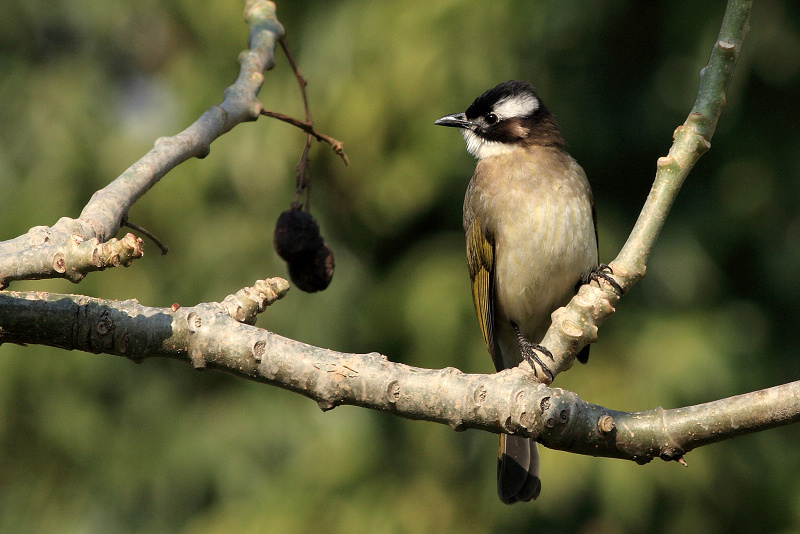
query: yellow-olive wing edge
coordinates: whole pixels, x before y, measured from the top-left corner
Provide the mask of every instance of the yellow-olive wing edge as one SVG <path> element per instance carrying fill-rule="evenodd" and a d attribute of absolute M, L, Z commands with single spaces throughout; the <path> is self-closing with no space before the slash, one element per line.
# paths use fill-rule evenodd
<path fill-rule="evenodd" d="M 467 258 L 472 290 L 473 300 L 482 334 L 487 347 L 492 357 L 496 370 L 500 370 L 504 368 L 499 350 L 495 343 L 494 332 L 494 246 L 490 237 L 484 231 L 480 219 L 476 217 L 472 221 L 466 233 Z"/>

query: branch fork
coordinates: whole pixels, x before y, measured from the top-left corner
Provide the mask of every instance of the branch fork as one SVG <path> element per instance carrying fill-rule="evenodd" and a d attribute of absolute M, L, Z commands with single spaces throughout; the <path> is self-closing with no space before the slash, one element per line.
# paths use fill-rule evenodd
<path fill-rule="evenodd" d="M 625 458 L 644 463 L 656 457 L 678 461 L 693 448 L 731 437 L 800 421 L 800 381 L 693 407 L 633 413 L 618 412 L 582 401 L 576 394 L 539 383 L 519 367 L 492 375 L 466 374 L 451 368 L 440 370 L 421 369 L 391 362 L 381 354 L 347 354 L 302 344 L 252 326 L 258 313 L 286 293 L 287 283 L 276 278 L 254 284 L 219 302 L 190 307 L 150 308 L 133 301 L 117 302 L 72 295 L 0 291 L 0 342 L 29 343 L 120 355 L 137 362 L 152 355 L 186 361 L 199 369 L 217 369 L 246 378 L 295 391 L 315 400 L 322 409 L 348 404 L 445 424 L 459 430 L 471 428 L 531 436 L 549 447 L 587 455 Z M 207 155 L 211 142 L 240 122 L 267 115 L 256 98 L 264 78 L 262 73 L 274 65 L 274 49 L 284 33 L 271 2 L 248 0 L 244 16 L 251 27 L 250 50 L 240 54 L 241 72 L 235 84 L 226 90 L 223 104 L 211 108 L 183 133 L 157 141 L 155 148 L 92 198 L 78 219 L 61 219 L 52 228 L 36 227 L 21 237 L 0 243 L 0 286 L 17 279 L 63 277 L 77 281 L 92 269 L 127 264 L 141 254 L 142 242 L 131 235 L 102 243 L 115 234 L 132 204 L 173 167 L 186 159 Z M 645 275 L 647 260 L 678 190 L 698 158 L 708 150 L 747 27 L 751 1 L 731 0 L 707 67 L 702 70 L 697 100 L 686 122 L 676 130 L 669 154 L 658 161 L 655 182 L 633 231 L 611 267 L 613 278 L 625 292 Z M 582 287 L 569 305 L 552 313 L 553 323 L 542 342 L 555 355 L 554 373 L 566 370 L 581 347 L 596 340 L 598 326 L 611 315 L 620 297 L 611 285 L 600 280 Z M 305 122 L 292 119 L 308 134 L 306 147 L 316 135 L 309 112 Z M 58 247 L 70 247 L 70 255 L 58 256 Z M 25 260 L 18 265 L 10 262 L 17 254 Z M 296 69 L 302 89 L 305 82 Z"/>

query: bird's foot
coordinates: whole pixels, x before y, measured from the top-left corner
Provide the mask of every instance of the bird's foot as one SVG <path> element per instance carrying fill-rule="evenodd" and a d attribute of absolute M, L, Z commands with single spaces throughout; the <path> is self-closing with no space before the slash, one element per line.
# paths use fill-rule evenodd
<path fill-rule="evenodd" d="M 536 374 L 536 366 L 534 362 L 539 366 L 548 377 L 551 383 L 554 379 L 554 374 L 546 364 L 542 360 L 537 353 L 537 351 L 543 354 L 552 361 L 555 361 L 551 352 L 545 347 L 539 344 L 531 342 L 522 335 L 518 327 L 514 325 L 517 336 L 522 357 L 534 370 Z"/>
<path fill-rule="evenodd" d="M 604 281 L 611 285 L 618 296 L 622 296 L 624 292 L 623 289 L 617 281 L 612 277 L 613 271 L 608 264 L 600 264 L 589 272 L 587 283 L 593 281 L 601 285 L 600 280 Z"/>

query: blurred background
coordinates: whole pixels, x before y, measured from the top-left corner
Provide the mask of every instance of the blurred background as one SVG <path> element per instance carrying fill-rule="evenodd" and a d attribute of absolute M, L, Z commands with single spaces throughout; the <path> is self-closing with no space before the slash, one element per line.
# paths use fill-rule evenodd
<path fill-rule="evenodd" d="M 648 465 L 543 450 L 543 494 L 536 503 L 504 507 L 494 493 L 496 435 L 401 419 L 348 406 L 324 414 L 307 398 L 216 372 L 198 373 L 184 363 L 150 360 L 139 365 L 111 356 L 4 345 L 0 349 L 0 532 L 176 532 L 189 533 L 246 532 L 420 533 L 425 532 L 800 532 L 800 427 L 781 428 L 703 448 L 687 455 L 688 468 L 656 461 Z M 673 130 L 686 119 L 723 15 L 724 1 L 440 1 L 279 2 L 278 14 L 308 84 L 317 128 L 343 141 L 352 165 L 346 168 L 325 144 L 312 148 L 313 211 L 336 255 L 336 274 L 328 290 L 311 296 L 295 289 L 258 319 L 259 326 L 302 341 L 342 351 L 380 351 L 395 361 L 431 368 L 454 366 L 466 372 L 492 372 L 472 308 L 461 231 L 461 203 L 474 163 L 457 131 L 432 126 L 436 117 L 464 110 L 479 93 L 507 79 L 527 79 L 537 86 L 593 185 L 600 218 L 601 260 L 611 261 L 623 243 L 649 190 L 657 158 L 668 153 Z M 613 409 L 635 411 L 700 403 L 798 379 L 800 220 L 800 12 L 793 1 L 760 0 L 712 147 L 690 175 L 651 258 L 648 277 L 633 289 L 602 329 L 590 362 L 558 377 L 556 385 Z M 237 54 L 247 46 L 241 0 L 29 1 L 0 2 L 0 240 L 78 213 L 90 197 L 150 149 L 157 137 L 178 133 L 221 98 L 238 73 Z M 154 232 L 171 246 L 165 257 L 148 241 L 146 257 L 131 267 L 90 274 L 78 287 L 61 280 L 11 284 L 11 289 L 79 293 L 111 299 L 135 298 L 150 307 L 218 300 L 259 278 L 287 275 L 271 245 L 275 219 L 294 199 L 294 171 L 305 135 L 283 123 L 263 119 L 241 125 L 214 143 L 207 159 L 189 161 L 169 174 L 132 208 L 130 219 Z M 288 62 L 280 55 L 259 96 L 266 108 L 302 117 L 301 99 Z"/>

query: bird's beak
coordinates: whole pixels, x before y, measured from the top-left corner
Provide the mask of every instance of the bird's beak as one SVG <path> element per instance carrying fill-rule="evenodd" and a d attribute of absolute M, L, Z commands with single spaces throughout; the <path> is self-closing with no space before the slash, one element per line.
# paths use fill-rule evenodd
<path fill-rule="evenodd" d="M 465 113 L 457 113 L 442 117 L 435 121 L 434 125 L 439 125 L 444 126 L 461 128 L 468 129 L 472 129 L 474 125 L 472 122 L 467 119 Z"/>

